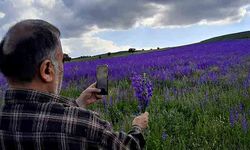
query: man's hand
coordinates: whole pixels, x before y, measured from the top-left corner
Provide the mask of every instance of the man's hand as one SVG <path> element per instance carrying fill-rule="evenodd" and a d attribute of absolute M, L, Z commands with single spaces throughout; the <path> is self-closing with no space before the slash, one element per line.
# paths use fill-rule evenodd
<path fill-rule="evenodd" d="M 76 101 L 79 106 L 84 108 L 89 105 L 93 103 L 94 103 L 100 99 L 102 99 L 102 96 L 101 95 L 97 95 L 100 91 L 101 93 L 101 90 L 96 88 L 96 83 L 93 83 L 93 84 L 89 86 L 86 90 L 85 89 L 77 99 Z"/>
<path fill-rule="evenodd" d="M 149 113 L 147 112 L 144 113 L 134 118 L 133 123 L 132 121 L 132 125 L 136 125 L 143 129 L 146 129 L 148 125 L 148 117 Z"/>

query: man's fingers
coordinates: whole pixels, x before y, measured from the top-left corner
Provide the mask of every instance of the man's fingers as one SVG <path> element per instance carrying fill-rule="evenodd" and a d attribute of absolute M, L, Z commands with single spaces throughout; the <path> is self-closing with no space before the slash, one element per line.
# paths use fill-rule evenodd
<path fill-rule="evenodd" d="M 93 93 L 97 93 L 101 92 L 101 89 L 93 88 L 89 88 L 85 91 L 92 93 L 95 92 Z"/>
<path fill-rule="evenodd" d="M 97 100 L 98 99 L 102 99 L 102 95 L 96 95 Z"/>
<path fill-rule="evenodd" d="M 89 86 L 92 88 L 96 88 L 96 86 L 97 82 L 95 82 Z"/>
<path fill-rule="evenodd" d="M 146 112 L 142 115 L 147 116 L 150 114 L 147 112 Z"/>

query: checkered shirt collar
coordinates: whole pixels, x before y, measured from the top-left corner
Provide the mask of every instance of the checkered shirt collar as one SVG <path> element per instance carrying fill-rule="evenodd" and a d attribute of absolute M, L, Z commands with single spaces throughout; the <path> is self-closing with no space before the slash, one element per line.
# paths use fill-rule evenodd
<path fill-rule="evenodd" d="M 40 91 L 29 89 L 8 89 L 5 94 L 4 101 L 5 99 L 5 104 L 28 103 L 40 103 L 53 102 L 57 102 L 67 104 L 67 103 L 69 100 L 69 99 L 55 94 L 42 92 Z"/>

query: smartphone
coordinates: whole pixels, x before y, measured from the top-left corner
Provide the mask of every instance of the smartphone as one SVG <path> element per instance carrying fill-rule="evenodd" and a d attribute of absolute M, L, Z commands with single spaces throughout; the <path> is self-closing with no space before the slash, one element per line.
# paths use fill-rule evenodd
<path fill-rule="evenodd" d="M 97 88 L 101 89 L 101 92 L 98 94 L 103 95 L 108 95 L 108 65 L 99 65 L 101 66 L 97 66 L 96 73 L 97 84 Z"/>

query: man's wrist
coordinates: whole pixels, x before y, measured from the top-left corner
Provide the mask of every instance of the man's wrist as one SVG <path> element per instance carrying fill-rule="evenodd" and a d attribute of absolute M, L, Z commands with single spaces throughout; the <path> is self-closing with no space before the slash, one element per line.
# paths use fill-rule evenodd
<path fill-rule="evenodd" d="M 139 126 L 134 124 L 133 126 L 132 124 L 132 130 L 133 130 L 141 132 L 144 130 Z"/>
<path fill-rule="evenodd" d="M 71 100 L 71 104 L 72 106 L 79 107 L 79 106 L 76 101 L 75 99 L 73 100 Z"/>
<path fill-rule="evenodd" d="M 79 108 L 80 107 L 85 108 L 85 106 L 83 102 L 81 101 L 83 100 L 77 99 L 75 101 Z"/>
<path fill-rule="evenodd" d="M 127 134 L 131 134 L 134 138 L 136 138 L 140 145 L 141 149 L 144 149 L 145 145 L 146 144 L 145 139 L 143 135 L 143 130 L 140 126 L 136 125 L 133 125 L 132 128 L 132 130 Z"/>

